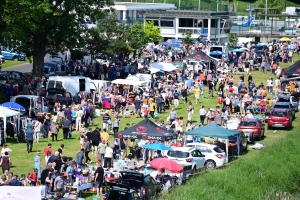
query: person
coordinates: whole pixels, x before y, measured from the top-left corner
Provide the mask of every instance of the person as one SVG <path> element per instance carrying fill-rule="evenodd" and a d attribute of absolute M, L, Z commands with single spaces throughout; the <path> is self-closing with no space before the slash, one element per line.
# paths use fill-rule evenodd
<path fill-rule="evenodd" d="M 105 150 L 107 146 L 107 144 L 105 140 L 101 140 L 103 141 L 99 144 L 99 149 L 98 147 L 99 151 L 99 161 L 102 165 L 102 163 L 104 159 Z"/>
<path fill-rule="evenodd" d="M 65 117 L 62 122 L 63 134 L 63 138 L 66 139 L 68 138 L 68 135 L 71 130 L 71 121 L 67 118 Z"/>
<path fill-rule="evenodd" d="M 93 147 L 92 152 L 93 155 L 95 153 L 96 156 L 98 151 L 97 150 L 99 143 L 101 139 L 100 131 L 98 127 L 92 132 L 90 137 L 91 137 L 90 141 L 91 141 Z M 89 140 L 89 135 L 88 138 Z"/>
<path fill-rule="evenodd" d="M 42 129 L 42 123 L 40 121 L 36 120 L 33 121 L 34 125 L 32 129 L 34 130 L 34 141 L 38 143 L 39 142 L 41 127 Z"/>
<path fill-rule="evenodd" d="M 73 165 L 74 164 L 70 163 L 67 168 L 66 170 L 68 177 L 67 175 L 68 183 L 71 184 L 73 183 Z"/>
<path fill-rule="evenodd" d="M 163 175 L 164 171 L 164 169 L 159 169 L 155 171 L 154 171 L 151 173 L 150 174 L 151 177 L 158 182 L 160 182 L 160 181 L 159 177 Z"/>
<path fill-rule="evenodd" d="M 113 122 L 113 132 L 116 133 L 118 132 L 120 124 L 120 120 L 118 116 L 116 115 Z"/>
<path fill-rule="evenodd" d="M 89 112 L 89 108 L 86 106 L 84 106 L 83 116 L 85 124 L 85 127 L 88 127 L 89 126 L 88 119 L 90 117 Z"/>
<path fill-rule="evenodd" d="M 59 152 L 60 156 L 62 156 L 62 152 L 64 148 L 64 144 L 61 144 L 59 149 L 57 151 Z"/>
<path fill-rule="evenodd" d="M 108 130 L 109 126 L 109 125 L 111 122 L 111 118 L 109 114 L 108 115 L 108 111 L 105 111 L 105 113 L 102 118 L 103 124 L 103 129 L 104 129 Z"/>
<path fill-rule="evenodd" d="M 40 171 L 40 167 L 41 169 L 40 164 L 40 153 L 39 150 L 34 158 L 34 168 L 37 169 L 38 169 L 38 178 L 39 180 L 41 176 Z"/>
<path fill-rule="evenodd" d="M 84 148 L 85 152 L 84 150 L 85 158 L 86 164 L 87 162 L 88 164 L 89 160 L 91 165 L 92 161 L 89 156 L 88 154 L 89 154 L 91 148 L 91 144 L 90 141 L 89 142 L 86 138 L 85 141 Z"/>
<path fill-rule="evenodd" d="M 83 115 L 83 111 L 82 110 L 78 108 L 76 112 L 76 123 L 75 128 L 78 132 L 82 124 L 81 123 L 81 119 Z"/>
<path fill-rule="evenodd" d="M 52 144 L 50 143 L 48 143 L 48 146 L 44 148 L 44 155 L 45 159 L 45 163 L 46 165 L 49 158 L 48 155 L 50 154 L 51 157 L 52 153 Z"/>
<path fill-rule="evenodd" d="M 76 155 L 76 158 L 77 168 L 82 169 L 83 169 L 84 163 L 84 148 L 81 148 L 80 153 L 79 151 Z"/>
<path fill-rule="evenodd" d="M 22 174 L 19 180 L 20 181 L 20 185 L 23 186 L 27 186 L 25 174 Z"/>
<path fill-rule="evenodd" d="M 58 177 L 55 178 L 54 185 L 54 189 L 55 187 L 56 192 L 61 192 L 63 197 L 65 191 L 64 187 L 65 189 L 65 182 L 64 173 L 60 173 Z"/>
<path fill-rule="evenodd" d="M 0 164 L 2 168 L 3 174 L 6 170 L 7 171 L 9 172 L 11 164 L 11 159 L 10 161 L 9 153 L 6 151 L 2 157 Z"/>
<path fill-rule="evenodd" d="M 103 132 L 101 134 L 101 140 L 105 140 L 103 141 L 108 142 L 109 138 L 109 134 L 108 134 L 106 129 L 103 129 Z"/>
<path fill-rule="evenodd" d="M 50 129 L 52 140 L 53 143 L 55 137 L 55 141 L 57 141 L 57 136 L 59 131 L 59 127 L 57 123 L 56 124 L 56 120 L 54 120 L 51 122 Z"/>
<path fill-rule="evenodd" d="M 97 164 L 97 168 L 95 174 L 96 186 L 97 196 L 98 196 L 102 194 L 102 183 L 104 179 L 104 170 L 102 166 L 101 162 L 98 162 Z"/>
<path fill-rule="evenodd" d="M 104 168 L 108 168 L 107 167 L 111 168 L 111 163 L 113 156 L 113 147 L 114 147 L 112 143 L 111 146 L 107 146 L 105 150 L 104 161 Z"/>
<path fill-rule="evenodd" d="M 203 107 L 199 110 L 200 118 L 200 122 L 203 126 L 204 125 L 204 121 L 206 116 L 206 113 L 205 106 L 201 106 Z"/>
<path fill-rule="evenodd" d="M 27 178 L 29 180 L 30 184 L 30 186 L 36 186 L 37 179 L 38 173 L 38 169 L 34 169 L 34 172 L 31 172 Z"/>
<path fill-rule="evenodd" d="M 172 111 L 171 109 L 169 116 L 171 124 L 173 121 L 175 121 L 175 120 L 177 116 L 177 114 L 174 108 L 172 108 Z"/>
<path fill-rule="evenodd" d="M 33 140 L 34 132 L 32 128 L 34 127 L 32 126 L 28 128 L 25 133 L 25 138 L 27 142 L 27 151 L 28 153 L 32 152 Z"/>
<path fill-rule="evenodd" d="M 10 153 L 11 152 L 13 151 L 9 148 L 8 147 L 7 143 L 5 143 L 4 142 L 3 147 L 1 151 L 1 155 L 2 157 L 5 153 L 6 152 Z"/>
<path fill-rule="evenodd" d="M 14 174 L 12 178 L 9 182 L 9 186 L 22 186 L 19 180 L 18 181 L 18 176 L 16 173 L 15 176 Z"/>

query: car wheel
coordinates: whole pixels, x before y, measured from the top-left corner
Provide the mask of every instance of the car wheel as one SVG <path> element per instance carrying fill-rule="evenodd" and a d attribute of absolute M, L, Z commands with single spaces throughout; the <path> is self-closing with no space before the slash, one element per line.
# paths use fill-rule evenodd
<path fill-rule="evenodd" d="M 207 160 L 205 164 L 205 168 L 208 170 L 214 169 L 216 166 L 216 165 L 215 161 L 211 160 Z"/>
<path fill-rule="evenodd" d="M 254 144 L 255 142 L 254 138 L 254 134 L 252 132 L 250 139 L 251 144 Z"/>
<path fill-rule="evenodd" d="M 192 170 L 192 174 L 195 174 L 197 171 L 196 164 Z"/>

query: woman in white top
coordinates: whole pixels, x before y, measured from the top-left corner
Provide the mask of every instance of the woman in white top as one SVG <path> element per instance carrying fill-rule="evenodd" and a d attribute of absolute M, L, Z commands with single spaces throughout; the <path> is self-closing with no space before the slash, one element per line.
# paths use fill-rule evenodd
<path fill-rule="evenodd" d="M 107 167 L 111 168 L 111 164 L 113 156 L 113 152 L 114 144 L 110 145 L 112 146 L 107 146 L 105 150 L 104 159 L 104 168 L 108 168 Z"/>
<path fill-rule="evenodd" d="M 4 142 L 3 147 L 1 151 L 1 156 L 4 156 L 6 151 L 7 152 L 9 153 L 13 151 L 11 149 L 6 146 L 9 146 L 5 143 Z"/>

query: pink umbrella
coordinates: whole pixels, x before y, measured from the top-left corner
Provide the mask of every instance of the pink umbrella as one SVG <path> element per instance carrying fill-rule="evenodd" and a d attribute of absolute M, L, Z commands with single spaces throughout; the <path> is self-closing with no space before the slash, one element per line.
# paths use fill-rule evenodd
<path fill-rule="evenodd" d="M 153 160 L 148 163 L 155 169 L 164 169 L 175 173 L 179 173 L 183 171 L 183 169 L 179 164 L 172 160 L 165 158 L 157 158 Z"/>

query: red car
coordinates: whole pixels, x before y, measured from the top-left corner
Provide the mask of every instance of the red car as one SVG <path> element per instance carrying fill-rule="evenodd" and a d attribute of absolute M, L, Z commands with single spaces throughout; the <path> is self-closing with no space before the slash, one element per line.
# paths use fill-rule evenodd
<path fill-rule="evenodd" d="M 273 109 L 272 111 L 271 109 L 270 115 L 268 121 L 268 129 L 270 129 L 274 127 L 278 128 L 286 128 L 291 129 L 292 127 L 292 122 L 293 116 L 292 118 L 292 113 L 290 110 L 284 109 Z"/>
<path fill-rule="evenodd" d="M 265 125 L 258 119 L 250 119 L 246 118 L 248 119 L 243 119 L 238 126 L 238 128 L 237 129 L 242 131 L 246 134 L 248 132 L 253 132 L 254 138 L 255 139 L 261 140 L 264 136 L 265 132 Z"/>

